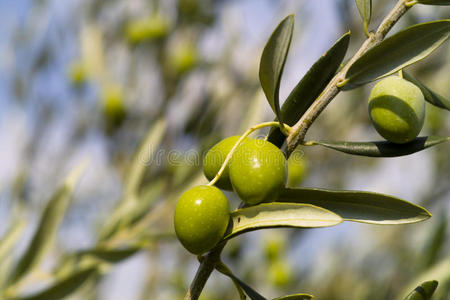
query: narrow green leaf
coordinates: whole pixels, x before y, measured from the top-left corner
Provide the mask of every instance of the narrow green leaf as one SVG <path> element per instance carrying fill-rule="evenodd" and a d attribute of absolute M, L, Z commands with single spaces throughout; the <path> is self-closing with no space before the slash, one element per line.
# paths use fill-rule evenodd
<path fill-rule="evenodd" d="M 413 280 L 411 284 L 410 284 L 404 289 L 402 293 L 398 295 L 397 300 L 404 299 L 404 295 L 409 293 L 424 282 L 433 279 L 439 282 L 444 283 L 450 281 L 450 256 L 448 256 L 442 260 L 427 271 L 420 274 L 417 274 L 417 278 Z M 412 300 L 411 298 L 407 300 Z M 421 300 L 423 299 L 418 298 Z"/>
<path fill-rule="evenodd" d="M 423 283 L 415 288 L 404 300 L 430 300 L 436 289 L 438 285 L 438 281 L 434 280 L 430 281 L 428 281 Z"/>
<path fill-rule="evenodd" d="M 105 262 L 112 263 L 117 263 L 129 258 L 142 249 L 139 247 L 130 247 L 118 249 L 111 249 L 98 247 L 93 249 L 84 250 L 77 252 L 76 256 L 84 256 L 86 255 L 94 257 Z"/>
<path fill-rule="evenodd" d="M 408 73 L 407 74 L 404 70 L 403 73 L 403 78 L 411 82 L 420 88 L 425 98 L 425 100 L 434 105 L 438 107 L 450 110 L 450 100 L 444 97 L 433 91 L 427 87 L 420 81 Z"/>
<path fill-rule="evenodd" d="M 371 19 L 372 9 L 372 1 L 370 0 L 355 0 L 357 7 L 361 16 L 363 20 L 365 29 L 367 29 L 367 27 L 369 24 Z"/>
<path fill-rule="evenodd" d="M 417 0 L 418 3 L 428 5 L 439 5 L 446 6 L 450 5 L 450 0 Z"/>
<path fill-rule="evenodd" d="M 15 283 L 35 267 L 39 263 L 45 252 L 49 249 L 59 226 L 63 219 L 69 205 L 72 192 L 75 185 L 86 163 L 83 163 L 78 166 L 67 178 L 63 184 L 57 190 L 52 196 L 48 202 L 41 216 L 38 227 L 28 247 L 16 266 L 11 275 L 8 283 L 11 284 Z"/>
<path fill-rule="evenodd" d="M 160 119 L 154 124 L 141 144 L 134 156 L 129 170 L 125 178 L 124 183 L 124 200 L 135 200 L 135 197 L 132 197 L 132 195 L 137 195 L 140 184 L 146 168 L 150 164 L 154 154 L 162 140 L 166 129 L 166 120 Z"/>
<path fill-rule="evenodd" d="M 233 274 L 229 268 L 222 262 L 216 264 L 216 269 L 223 274 L 227 276 L 244 291 L 251 300 L 266 300 L 266 298 L 262 296 L 252 288 Z"/>
<path fill-rule="evenodd" d="M 412 141 L 404 144 L 400 144 L 392 143 L 387 141 L 365 142 L 328 141 L 311 141 L 305 142 L 305 145 L 320 145 L 335 150 L 349 154 L 354 155 L 373 157 L 397 157 L 411 154 L 445 142 L 450 141 L 450 137 L 428 136 L 430 137 L 419 137 Z"/>
<path fill-rule="evenodd" d="M 272 109 L 275 113 L 280 122 L 284 122 L 281 118 L 279 102 L 279 91 L 281 78 L 289 49 L 292 37 L 294 22 L 294 15 L 289 15 L 283 20 L 281 22 L 274 31 L 268 41 L 263 51 L 260 63 L 259 75 L 261 86 Z"/>
<path fill-rule="evenodd" d="M 0 261 L 2 261 L 10 252 L 20 237 L 23 231 L 25 223 L 23 221 L 19 220 L 12 223 L 12 224 L 4 236 L 0 241 Z"/>
<path fill-rule="evenodd" d="M 317 60 L 291 92 L 281 107 L 281 117 L 283 122 L 291 126 L 295 124 L 302 116 L 324 89 L 335 74 L 343 60 L 347 51 L 350 39 L 350 31 L 341 37 L 326 53 Z M 272 127 L 267 140 L 280 148 L 287 137 L 276 127 Z"/>
<path fill-rule="evenodd" d="M 267 228 L 286 227 L 291 227 L 308 228 L 333 226 L 339 224 L 343 221 L 341 217 L 332 212 L 322 208 L 307 204 L 287 203 L 277 203 L 265 203 L 249 207 L 236 210 L 231 213 L 232 228 L 225 238 L 227 239 L 246 232 L 256 230 Z"/>
<path fill-rule="evenodd" d="M 308 300 L 313 299 L 313 296 L 308 294 L 295 294 L 291 295 L 288 295 L 272 299 L 275 300 Z"/>
<path fill-rule="evenodd" d="M 13 300 L 56 300 L 61 299 L 71 294 L 75 291 L 89 279 L 98 272 L 96 267 L 92 267 L 87 269 L 76 272 L 61 280 L 56 283 L 50 287 L 44 290 L 33 295 L 24 297 L 16 298 Z"/>
<path fill-rule="evenodd" d="M 435 225 L 431 230 L 427 236 L 427 240 L 425 244 L 426 245 L 421 256 L 423 263 L 423 268 L 427 268 L 431 266 L 436 262 L 440 255 L 445 245 L 447 234 L 447 227 L 448 223 L 446 214 L 441 214 Z"/>
<path fill-rule="evenodd" d="M 277 200 L 277 202 L 281 202 L 311 204 L 328 210 L 338 215 L 347 221 L 353 221 L 374 224 L 403 224 L 419 222 L 427 219 L 431 217 L 430 213 L 422 207 L 392 196 L 377 193 L 360 191 L 337 191 L 313 188 L 301 188 L 299 189 L 287 189 L 283 190 Z"/>
<path fill-rule="evenodd" d="M 349 69 L 342 87 L 343 90 L 348 90 L 380 78 L 394 73 L 412 64 L 425 58 L 441 45 L 450 35 L 450 20 L 439 20 L 415 25 L 397 33 L 370 49 L 353 64 Z"/>

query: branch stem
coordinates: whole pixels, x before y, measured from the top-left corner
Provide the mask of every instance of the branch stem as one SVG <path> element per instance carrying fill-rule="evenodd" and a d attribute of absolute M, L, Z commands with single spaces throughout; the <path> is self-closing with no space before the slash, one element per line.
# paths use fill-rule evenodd
<path fill-rule="evenodd" d="M 298 145 L 302 143 L 309 128 L 316 119 L 325 108 L 336 96 L 340 92 L 339 87 L 345 85 L 345 76 L 348 70 L 353 64 L 358 59 L 368 50 L 382 41 L 390 30 L 405 13 L 410 7 L 406 0 L 399 0 L 394 7 L 381 23 L 375 33 L 370 33 L 368 37 L 356 53 L 342 69 L 332 79 L 321 94 L 309 108 L 296 124 L 292 127 L 292 131 L 287 138 L 287 149 L 286 151 L 288 156 L 293 152 Z"/>

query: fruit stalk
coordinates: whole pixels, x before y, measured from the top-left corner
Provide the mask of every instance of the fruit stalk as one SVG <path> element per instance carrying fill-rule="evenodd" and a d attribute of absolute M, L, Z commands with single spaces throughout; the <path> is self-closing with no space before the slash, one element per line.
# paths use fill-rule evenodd
<path fill-rule="evenodd" d="M 315 120 L 325 108 L 335 97 L 340 92 L 339 87 L 345 84 L 344 80 L 346 73 L 355 61 L 359 58 L 368 50 L 382 41 L 390 30 L 412 5 L 404 0 L 399 0 L 395 6 L 380 24 L 375 33 L 370 33 L 369 36 L 356 53 L 344 67 L 342 70 L 337 73 L 329 83 L 324 90 L 295 125 L 292 127 L 292 131 L 287 138 L 287 147 L 286 151 L 288 157 L 294 151 L 297 146 L 303 142 L 309 128 Z"/>
<path fill-rule="evenodd" d="M 271 121 L 273 122 L 264 122 L 251 127 L 242 135 L 232 148 L 228 154 L 220 169 L 217 174 L 208 184 L 208 186 L 212 186 L 217 182 L 224 171 L 231 158 L 233 154 L 236 150 L 241 142 L 249 135 L 253 132 L 261 128 L 272 126 L 276 126 L 280 128 L 284 128 L 284 130 L 282 131 L 291 132 L 291 128 L 287 125 L 285 124 L 281 125 L 280 123 L 276 121 Z"/>

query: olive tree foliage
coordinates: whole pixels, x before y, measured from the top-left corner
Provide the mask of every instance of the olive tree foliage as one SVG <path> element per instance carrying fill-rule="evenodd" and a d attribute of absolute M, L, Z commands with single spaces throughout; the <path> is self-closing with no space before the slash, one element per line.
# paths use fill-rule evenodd
<path fill-rule="evenodd" d="M 125 263 L 137 254 L 147 254 L 148 264 L 142 290 L 132 293 L 141 299 L 174 298 L 196 299 L 202 294 L 203 299 L 265 299 L 270 296 L 278 299 L 341 299 L 431 299 L 446 299 L 450 289 L 448 229 L 449 172 L 448 147 L 450 101 L 448 39 L 450 32 L 448 1 L 323 1 L 337 10 L 342 21 L 342 35 L 329 43 L 329 49 L 315 61 L 308 61 L 310 68 L 284 100 L 281 96 L 284 71 L 295 68 L 286 57 L 302 34 L 294 22 L 307 25 L 308 17 L 299 5 L 295 17 L 288 0 L 271 18 L 282 21 L 270 36 L 269 27 L 265 38 L 268 42 L 251 49 L 249 60 L 238 59 L 246 40 L 240 40 L 239 29 L 230 24 L 230 31 L 220 54 L 210 53 L 200 47 L 220 21 L 228 1 L 109 1 L 81 1 L 61 28 L 68 35 L 48 34 L 33 22 L 47 19 L 46 13 L 55 1 L 37 1 L 31 4 L 29 21 L 10 38 L 14 49 L 38 48 L 21 68 L 13 69 L 10 81 L 19 107 L 26 109 L 41 103 L 34 111 L 35 124 L 27 142 L 23 165 L 11 186 L 1 187 L 10 212 L 9 224 L 0 240 L 0 297 L 7 299 L 61 299 L 68 296 L 96 300 L 109 273 L 120 263 Z M 187 140 L 200 154 L 224 136 L 241 134 L 251 125 L 272 119 L 291 128 L 289 132 L 273 127 L 267 134 L 267 139 L 283 150 L 287 157 L 301 150 L 308 162 L 306 189 L 298 182 L 283 190 L 274 204 L 253 206 L 232 212 L 231 221 L 244 220 L 244 227 L 233 228 L 211 252 L 197 259 L 183 249 L 173 235 L 172 217 L 177 197 L 188 187 L 205 182 L 199 164 L 187 154 L 160 161 L 152 160 L 161 152 L 184 147 Z M 62 176 L 61 169 L 67 168 L 67 156 L 93 134 L 105 141 L 111 173 L 120 174 L 120 195 L 114 199 L 88 199 L 103 208 L 92 227 L 91 242 L 88 247 L 65 248 L 57 234 L 67 217 L 76 215 L 75 210 L 83 200 L 76 192 L 77 185 L 92 162 L 80 162 L 62 181 L 48 180 L 40 193 L 50 197 L 38 210 L 31 188 L 34 163 L 42 146 L 41 139 L 61 117 L 62 110 L 70 123 L 65 155 L 55 157 L 51 166 L 54 177 Z M 379 140 L 370 133 L 366 101 L 371 82 L 400 71 L 404 78 L 419 87 L 428 103 L 424 135 L 407 144 L 399 145 Z M 432 184 L 415 199 L 420 205 L 388 195 L 389 191 L 348 191 L 339 188 L 347 186 L 353 172 L 364 172 L 380 163 L 424 150 L 431 156 Z M 364 228 L 369 236 L 363 239 L 373 249 L 346 247 L 343 230 L 330 249 L 323 249 L 322 261 L 311 261 L 296 246 L 307 244 L 311 236 L 330 229 L 310 230 L 306 228 L 332 226 L 353 221 L 381 225 L 406 224 L 425 221 L 414 225 Z M 70 99 L 55 99 L 43 82 L 51 65 L 57 65 Z M 295 229 L 260 230 L 260 235 L 244 234 L 252 230 L 285 226 Z M 361 140 L 350 140 L 356 128 L 363 132 Z M 36 227 L 28 224 L 27 213 L 37 217 Z M 280 222 L 287 209 L 293 222 Z M 22 239 L 26 226 L 32 231 L 30 239 Z M 240 205 L 237 197 L 230 196 L 234 209 Z M 428 22 L 422 21 L 422 9 L 430 14 Z M 264 109 L 271 107 L 274 114 L 266 115 Z M 176 268 L 168 267 L 167 255 Z M 313 216 L 320 213 L 319 223 Z M 251 237 L 263 237 L 257 242 Z"/>

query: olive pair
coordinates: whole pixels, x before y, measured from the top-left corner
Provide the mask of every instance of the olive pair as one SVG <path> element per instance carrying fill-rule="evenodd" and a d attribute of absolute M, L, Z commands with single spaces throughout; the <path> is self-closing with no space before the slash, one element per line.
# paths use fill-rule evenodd
<path fill-rule="evenodd" d="M 274 145 L 264 140 L 244 139 L 233 154 L 229 164 L 224 170 L 216 184 L 220 188 L 231 190 L 233 188 L 242 200 L 250 206 L 264 201 L 272 201 L 284 185 L 286 173 L 286 162 L 283 153 Z M 174 219 L 175 232 L 182 245 L 190 252 L 198 255 L 210 250 L 224 237 L 229 221 L 229 204 L 227 198 L 218 188 L 213 186 L 204 185 L 195 187 L 183 193 L 177 203 Z M 228 154 L 239 139 L 239 136 L 232 136 L 220 142 L 210 149 L 204 160 L 204 173 L 210 181 L 217 175 Z"/>

